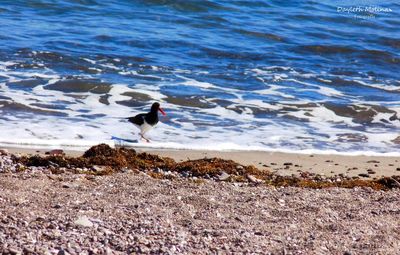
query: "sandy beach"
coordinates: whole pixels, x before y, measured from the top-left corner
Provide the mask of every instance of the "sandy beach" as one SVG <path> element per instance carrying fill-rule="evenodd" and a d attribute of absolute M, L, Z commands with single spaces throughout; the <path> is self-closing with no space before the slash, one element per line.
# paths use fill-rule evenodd
<path fill-rule="evenodd" d="M 0 174 L 0 253 L 5 254 L 232 254 L 398 254 L 400 243 L 399 223 L 398 216 L 400 211 L 399 200 L 400 194 L 398 189 L 389 191 L 374 191 L 369 188 L 343 189 L 335 188 L 321 190 L 298 188 L 278 188 L 236 183 L 218 182 L 207 180 L 201 183 L 183 179 L 165 180 L 154 179 L 146 174 L 128 172 L 104 176 L 39 173 L 29 174 Z"/>
<path fill-rule="evenodd" d="M 368 174 L 371 178 L 376 177 L 398 175 L 400 174 L 400 159 L 396 157 L 368 156 L 352 156 L 332 155 L 310 154 L 300 154 L 277 152 L 262 152 L 258 151 L 232 152 L 208 151 L 189 151 L 167 150 L 138 150 L 141 151 L 146 151 L 157 155 L 171 157 L 178 161 L 190 159 L 198 159 L 206 157 L 216 157 L 224 159 L 230 159 L 245 165 L 253 165 L 260 169 L 270 170 L 280 175 L 298 175 L 300 171 L 321 174 L 328 176 L 332 176 L 342 174 L 349 176 L 357 176 L 360 174 Z"/>
<path fill-rule="evenodd" d="M 98 145 L 83 153 L 75 151 L 53 151 L 9 148 L 1 152 L 0 183 L 0 254 L 240 254 L 397 254 L 400 246 L 400 239 L 398 215 L 400 211 L 400 178 L 394 176 L 372 180 L 375 176 L 396 174 L 397 158 L 326 155 L 306 155 L 278 153 L 145 150 L 135 151 L 123 148 L 113 149 L 106 145 Z M 369 168 L 376 169 L 377 174 L 362 178 L 356 173 L 365 173 Z M 321 178 L 321 173 L 326 173 L 327 178 Z M 299 177 L 290 177 L 293 173 Z"/>

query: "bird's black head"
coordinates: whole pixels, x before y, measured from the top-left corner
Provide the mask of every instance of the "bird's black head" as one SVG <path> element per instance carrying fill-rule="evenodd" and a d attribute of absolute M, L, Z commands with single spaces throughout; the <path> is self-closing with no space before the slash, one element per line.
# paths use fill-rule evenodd
<path fill-rule="evenodd" d="M 164 116 L 166 115 L 164 111 L 160 108 L 160 104 L 157 102 L 156 102 L 152 104 L 151 111 L 153 113 L 157 113 L 157 111 L 160 111 Z"/>
<path fill-rule="evenodd" d="M 157 102 L 156 102 L 152 104 L 151 108 L 151 112 L 157 112 L 160 107 L 160 104 Z"/>

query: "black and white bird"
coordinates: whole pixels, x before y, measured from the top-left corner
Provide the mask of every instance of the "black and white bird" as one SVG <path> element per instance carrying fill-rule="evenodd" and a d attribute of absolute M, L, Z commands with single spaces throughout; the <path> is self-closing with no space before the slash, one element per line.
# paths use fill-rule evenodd
<path fill-rule="evenodd" d="M 129 122 L 133 123 L 136 126 L 140 129 L 140 136 L 149 143 L 149 139 L 145 138 L 144 134 L 153 128 L 159 121 L 158 115 L 158 111 L 159 111 L 165 116 L 167 115 L 166 114 L 160 106 L 160 104 L 156 102 L 152 104 L 150 112 L 146 113 L 142 113 L 137 115 L 136 116 L 127 118 Z"/>

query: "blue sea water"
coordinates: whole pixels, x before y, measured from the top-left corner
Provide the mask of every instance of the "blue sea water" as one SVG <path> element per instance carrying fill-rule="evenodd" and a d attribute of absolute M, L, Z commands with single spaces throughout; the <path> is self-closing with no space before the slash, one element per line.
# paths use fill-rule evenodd
<path fill-rule="evenodd" d="M 186 0 L 110 1 L 88 0 L 53 1 L 49 0 L 11 1 L 0 1 L 0 143 L 62 141 L 78 144 L 87 141 L 104 141 L 113 136 L 132 138 L 137 130 L 122 118 L 148 110 L 152 102 L 159 101 L 167 113 L 155 130 L 148 133 L 151 139 L 164 146 L 187 148 L 338 151 L 343 153 L 366 152 L 400 153 L 400 53 L 400 4 L 396 1 L 303 1 L 208 1 Z"/>

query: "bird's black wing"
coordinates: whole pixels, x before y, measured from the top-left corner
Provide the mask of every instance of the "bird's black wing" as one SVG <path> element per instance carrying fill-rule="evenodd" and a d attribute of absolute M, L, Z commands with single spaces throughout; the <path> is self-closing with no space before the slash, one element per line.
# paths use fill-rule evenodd
<path fill-rule="evenodd" d="M 133 117 L 129 117 L 128 120 L 128 121 L 132 123 L 140 126 L 140 125 L 144 124 L 145 116 L 147 114 L 139 114 Z"/>

